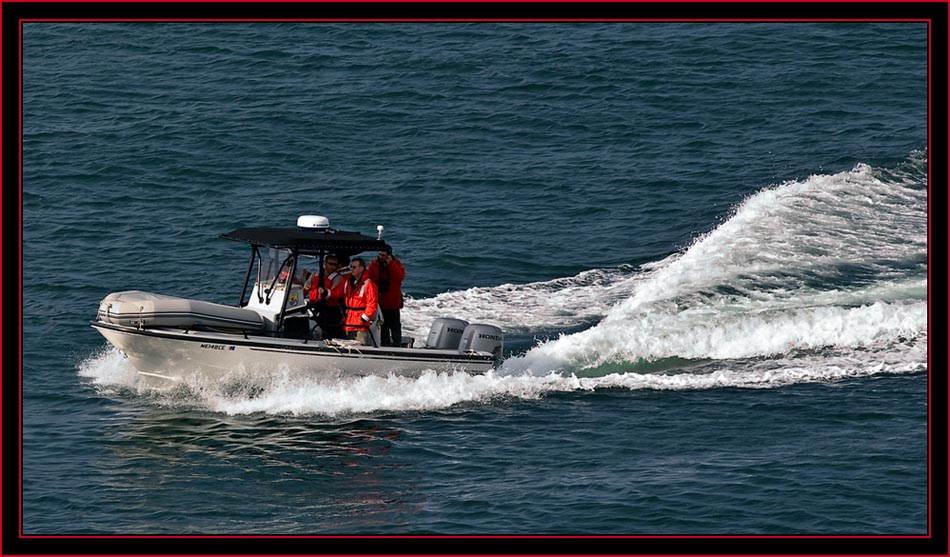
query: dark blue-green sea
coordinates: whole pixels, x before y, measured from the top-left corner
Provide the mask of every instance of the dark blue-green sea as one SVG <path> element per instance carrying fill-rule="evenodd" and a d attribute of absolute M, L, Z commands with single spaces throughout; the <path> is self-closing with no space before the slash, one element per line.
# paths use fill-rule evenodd
<path fill-rule="evenodd" d="M 22 530 L 25 535 L 834 535 L 925 535 L 928 531 L 928 34 L 926 23 L 36 23 L 23 24 L 23 186 Z M 193 383 L 159 392 L 140 382 L 134 368 L 89 325 L 101 299 L 112 291 L 138 290 L 235 305 L 240 295 L 250 250 L 218 235 L 243 226 L 294 226 L 299 215 L 324 215 L 335 228 L 375 234 L 377 224 L 406 267 L 404 334 L 423 340 L 433 319 L 447 315 L 503 328 L 505 361 L 486 375 L 426 372 L 421 377 L 303 378 L 286 369 L 247 386 Z"/>

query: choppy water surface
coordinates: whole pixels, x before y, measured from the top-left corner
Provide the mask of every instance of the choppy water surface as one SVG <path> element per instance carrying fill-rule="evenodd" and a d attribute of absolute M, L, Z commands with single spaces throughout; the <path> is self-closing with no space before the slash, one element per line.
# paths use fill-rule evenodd
<path fill-rule="evenodd" d="M 37 534 L 922 534 L 927 532 L 928 275 L 927 30 L 923 24 L 37 24 L 24 27 L 24 533 Z M 375 377 L 315 380 L 286 369 L 268 375 L 156 392 L 141 383 L 131 365 L 88 326 L 100 299 L 114 290 L 136 289 L 234 304 L 240 291 L 247 253 L 216 235 L 243 226 L 292 226 L 299 214 L 324 214 L 339 228 L 371 232 L 379 222 L 407 267 L 405 333 L 423 339 L 433 318 L 449 315 L 504 328 L 507 360 L 486 376 L 428 373 L 419 378 Z"/>

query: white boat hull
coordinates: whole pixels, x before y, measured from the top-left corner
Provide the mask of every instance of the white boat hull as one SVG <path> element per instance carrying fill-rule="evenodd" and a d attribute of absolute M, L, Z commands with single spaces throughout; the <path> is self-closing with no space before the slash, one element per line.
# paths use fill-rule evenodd
<path fill-rule="evenodd" d="M 426 370 L 483 373 L 494 367 L 494 357 L 491 353 L 421 348 L 373 347 L 353 344 L 282 338 L 166 328 L 139 328 L 97 321 L 91 325 L 127 357 L 138 372 L 154 385 L 169 384 L 193 377 L 212 381 L 236 372 L 263 373 L 288 370 L 317 378 L 328 377 L 396 374 L 415 377 Z"/>

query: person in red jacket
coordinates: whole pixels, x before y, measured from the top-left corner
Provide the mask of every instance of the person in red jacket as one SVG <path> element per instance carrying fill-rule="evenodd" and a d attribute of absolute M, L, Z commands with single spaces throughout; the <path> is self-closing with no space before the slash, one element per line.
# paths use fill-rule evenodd
<path fill-rule="evenodd" d="M 403 296 L 401 288 L 406 272 L 403 263 L 393 256 L 391 248 L 387 248 L 379 252 L 378 258 L 372 261 L 368 269 L 369 277 L 377 284 L 382 311 L 381 346 L 401 346 L 402 338 L 400 315 L 400 311 L 403 306 Z"/>
<path fill-rule="evenodd" d="M 342 327 L 343 319 L 343 292 L 344 284 L 350 273 L 349 267 L 341 264 L 342 257 L 330 254 L 324 259 L 323 268 L 323 288 L 314 287 L 314 284 L 319 282 L 319 273 L 313 272 L 304 284 L 304 288 L 309 290 L 309 300 L 319 308 L 316 319 L 321 331 L 323 339 L 341 338 L 344 336 Z"/>
<path fill-rule="evenodd" d="M 344 281 L 343 296 L 345 311 L 344 323 L 343 327 L 347 338 L 356 340 L 365 345 L 378 345 L 374 330 L 378 317 L 378 308 L 377 289 L 376 285 L 369 277 L 365 267 L 365 261 L 361 258 L 353 258 L 350 265 L 351 271 L 349 279 Z"/>

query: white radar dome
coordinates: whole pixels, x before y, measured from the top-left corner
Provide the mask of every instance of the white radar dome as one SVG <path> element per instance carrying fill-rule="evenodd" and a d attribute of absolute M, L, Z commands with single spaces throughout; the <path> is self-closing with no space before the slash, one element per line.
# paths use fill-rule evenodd
<path fill-rule="evenodd" d="M 329 219 L 323 216 L 309 215 L 303 215 L 298 218 L 297 225 L 299 228 L 315 230 L 324 230 L 329 229 L 330 225 Z"/>

